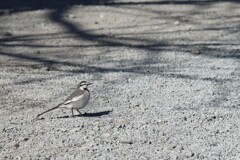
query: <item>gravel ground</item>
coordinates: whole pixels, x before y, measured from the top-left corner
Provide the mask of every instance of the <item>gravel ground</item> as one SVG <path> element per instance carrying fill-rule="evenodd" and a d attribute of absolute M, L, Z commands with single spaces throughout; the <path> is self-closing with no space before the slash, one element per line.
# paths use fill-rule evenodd
<path fill-rule="evenodd" d="M 52 160 L 69 159 L 164 159 L 240 159 L 240 117 L 239 113 L 240 103 L 239 97 L 240 61 L 240 3 L 236 1 L 213 2 L 187 1 L 147 1 L 127 1 L 122 0 L 102 5 L 74 5 L 56 8 L 49 7 L 43 8 L 22 8 L 18 10 L 0 10 L 0 86 L 0 122 L 0 159 L 48 159 Z M 50 112 L 36 119 L 36 115 L 62 102 L 74 89 L 81 80 L 86 80 L 95 84 L 90 87 L 91 97 L 89 105 L 82 110 L 83 114 L 72 119 L 70 110 L 60 109 Z"/>

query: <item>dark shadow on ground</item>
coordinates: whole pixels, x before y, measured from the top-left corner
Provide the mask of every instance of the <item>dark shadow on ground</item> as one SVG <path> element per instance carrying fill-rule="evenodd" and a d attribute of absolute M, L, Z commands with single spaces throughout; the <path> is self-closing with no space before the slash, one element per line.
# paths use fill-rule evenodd
<path fill-rule="evenodd" d="M 28 11 L 42 9 L 50 9 L 63 8 L 67 8 L 71 7 L 75 5 L 103 5 L 112 0 L 49 0 L 26 0 L 1 0 L 0 3 L 0 10 L 8 9 L 11 12 L 9 13 L 23 11 Z M 3 11 L 2 13 L 4 13 Z"/>
<path fill-rule="evenodd" d="M 62 119 L 71 118 L 86 117 L 99 117 L 107 115 L 111 113 L 112 112 L 114 111 L 112 110 L 106 110 L 108 111 L 104 111 L 92 113 L 86 113 L 73 116 L 75 117 L 70 116 L 66 116 L 54 117 L 49 118 L 51 119 Z M 40 118 L 36 118 L 36 120 L 42 120 L 47 119 L 42 117 Z"/>
<path fill-rule="evenodd" d="M 239 0 L 160 0 L 144 1 L 136 2 L 128 1 L 120 2 L 122 1 L 106 0 L 50 0 L 52 1 L 46 0 L 10 0 L 1 0 L 0 3 L 0 10 L 7 9 L 11 10 L 10 11 L 10 12 L 21 11 L 33 10 L 42 9 L 50 9 L 63 8 L 67 8 L 76 5 L 160 5 L 171 4 L 186 5 L 191 4 L 195 5 L 195 4 L 199 5 L 203 5 L 211 3 L 224 2 L 230 2 L 239 3 Z"/>
<path fill-rule="evenodd" d="M 210 45 L 208 44 L 190 44 L 182 45 L 171 44 L 168 42 L 164 42 L 160 40 L 145 39 L 137 37 L 125 38 L 121 38 L 110 35 L 98 35 L 85 31 L 81 25 L 76 25 L 64 19 L 64 14 L 75 5 L 136 5 L 143 4 L 147 5 L 154 4 L 158 5 L 167 4 L 194 4 L 198 5 L 202 4 L 215 3 L 219 2 L 218 0 L 200 1 L 186 1 L 164 1 L 128 2 L 116 2 L 109 0 L 70 0 L 66 1 L 60 0 L 59 1 L 55 0 L 50 2 L 45 0 L 41 1 L 36 1 L 24 0 L 20 1 L 16 0 L 10 2 L 5 0 L 0 2 L 1 9 L 5 9 L 9 8 L 13 11 L 22 11 L 30 9 L 30 10 L 48 8 L 54 9 L 49 14 L 47 18 L 53 23 L 66 29 L 67 33 L 73 37 L 76 37 L 85 41 L 92 42 L 95 44 L 86 46 L 78 45 L 73 46 L 71 45 L 61 47 L 74 47 L 78 48 L 83 47 L 123 47 L 141 50 L 145 52 L 150 52 L 148 58 L 150 59 L 135 65 L 126 62 L 126 67 L 119 67 L 109 68 L 99 67 L 88 65 L 84 65 L 68 61 L 62 61 L 55 59 L 51 59 L 48 57 L 42 57 L 35 54 L 15 53 L 3 51 L 0 50 L 0 55 L 11 57 L 24 61 L 24 60 L 29 61 L 38 62 L 42 65 L 53 69 L 55 65 L 60 65 L 74 67 L 70 72 L 75 73 L 93 73 L 116 72 L 129 72 L 141 74 L 164 74 L 165 68 L 145 67 L 155 63 L 159 63 L 158 61 L 154 61 L 154 56 L 162 51 L 168 51 L 172 50 L 177 51 L 182 51 L 191 53 L 191 48 L 198 45 Z M 59 46 L 49 45 L 37 45 L 29 44 L 26 42 L 35 39 L 40 39 L 44 37 L 44 35 L 39 35 L 36 37 L 29 35 L 17 37 L 11 36 L 0 39 L 0 47 L 21 47 L 42 48 L 46 47 L 53 48 Z M 201 55 L 218 58 L 226 57 L 223 58 L 234 58 L 239 59 L 239 54 L 238 52 L 226 55 L 219 55 L 219 50 L 214 54 L 203 54 Z M 165 76 L 180 78 L 196 79 L 200 77 L 170 73 L 173 75 L 165 74 Z M 23 41 L 23 43 L 15 44 L 17 43 L 12 44 L 4 43 L 13 41 Z M 125 41 L 130 39 L 134 42 L 142 42 L 142 44 L 133 44 Z M 206 49 L 206 52 L 211 52 L 212 53 L 217 50 L 212 49 Z M 228 0 L 228 2 L 234 2 L 238 3 L 240 1 Z M 223 44 L 209 44 L 212 45 L 225 45 Z M 48 38 L 52 35 L 48 35 L 44 38 Z M 211 28 L 212 30 L 216 28 Z M 155 33 L 158 34 L 162 33 Z"/>
<path fill-rule="evenodd" d="M 70 116 L 66 116 L 56 117 L 59 118 L 70 118 L 85 117 L 99 117 L 110 114 L 113 110 L 107 110 L 109 111 L 104 111 L 92 113 L 87 113 L 76 115 L 75 116 L 75 117 Z"/>
<path fill-rule="evenodd" d="M 110 113 L 114 111 L 112 110 L 107 110 L 109 111 L 105 111 L 93 113 L 86 113 L 79 115 L 76 116 L 78 117 L 98 117 L 110 114 Z"/>

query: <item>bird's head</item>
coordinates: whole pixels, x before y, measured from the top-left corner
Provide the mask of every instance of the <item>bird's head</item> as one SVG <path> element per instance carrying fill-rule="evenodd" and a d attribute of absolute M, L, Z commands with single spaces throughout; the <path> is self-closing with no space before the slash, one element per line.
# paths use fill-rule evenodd
<path fill-rule="evenodd" d="M 88 86 L 92 84 L 93 83 L 89 83 L 86 81 L 81 81 L 78 86 L 77 88 L 82 90 L 87 89 Z"/>

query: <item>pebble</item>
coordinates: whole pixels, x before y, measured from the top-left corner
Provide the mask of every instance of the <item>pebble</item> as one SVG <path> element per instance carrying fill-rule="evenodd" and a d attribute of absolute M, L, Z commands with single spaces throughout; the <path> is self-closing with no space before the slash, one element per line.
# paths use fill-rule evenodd
<path fill-rule="evenodd" d="M 27 137 L 20 137 L 19 140 L 20 142 L 24 141 L 28 141 L 30 139 Z"/>
<path fill-rule="evenodd" d="M 107 138 L 111 137 L 112 134 L 108 132 L 107 133 L 103 133 L 102 136 L 103 138 Z"/>
<path fill-rule="evenodd" d="M 74 128 L 69 131 L 71 132 L 77 132 L 82 129 L 80 128 Z"/>
<path fill-rule="evenodd" d="M 197 47 L 193 47 L 191 51 L 193 55 L 194 54 L 196 55 L 201 54 L 201 50 Z"/>
<path fill-rule="evenodd" d="M 14 35 L 10 32 L 5 32 L 4 35 L 7 36 L 11 36 Z"/>
<path fill-rule="evenodd" d="M 179 21 L 175 21 L 174 24 L 175 25 L 179 25 L 181 23 Z"/>
<path fill-rule="evenodd" d="M 126 127 L 126 126 L 128 123 L 129 122 L 125 119 L 121 119 L 120 121 L 119 119 L 118 126 L 117 124 L 118 128 L 122 128 Z"/>
<path fill-rule="evenodd" d="M 20 147 L 20 146 L 19 142 L 16 142 L 14 141 L 8 144 L 9 149 L 16 149 Z"/>
<path fill-rule="evenodd" d="M 71 18 L 76 18 L 76 15 L 72 14 L 69 14 L 68 17 Z"/>
<path fill-rule="evenodd" d="M 21 156 L 17 156 L 13 159 L 17 160 L 21 160 L 22 159 Z"/>

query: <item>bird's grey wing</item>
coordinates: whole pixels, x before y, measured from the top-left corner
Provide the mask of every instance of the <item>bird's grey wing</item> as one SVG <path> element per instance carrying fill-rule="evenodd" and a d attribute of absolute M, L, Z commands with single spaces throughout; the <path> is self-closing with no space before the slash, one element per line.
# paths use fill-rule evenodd
<path fill-rule="evenodd" d="M 84 93 L 84 91 L 82 90 L 77 89 L 62 103 L 65 105 L 66 105 L 79 100 L 83 97 Z"/>

